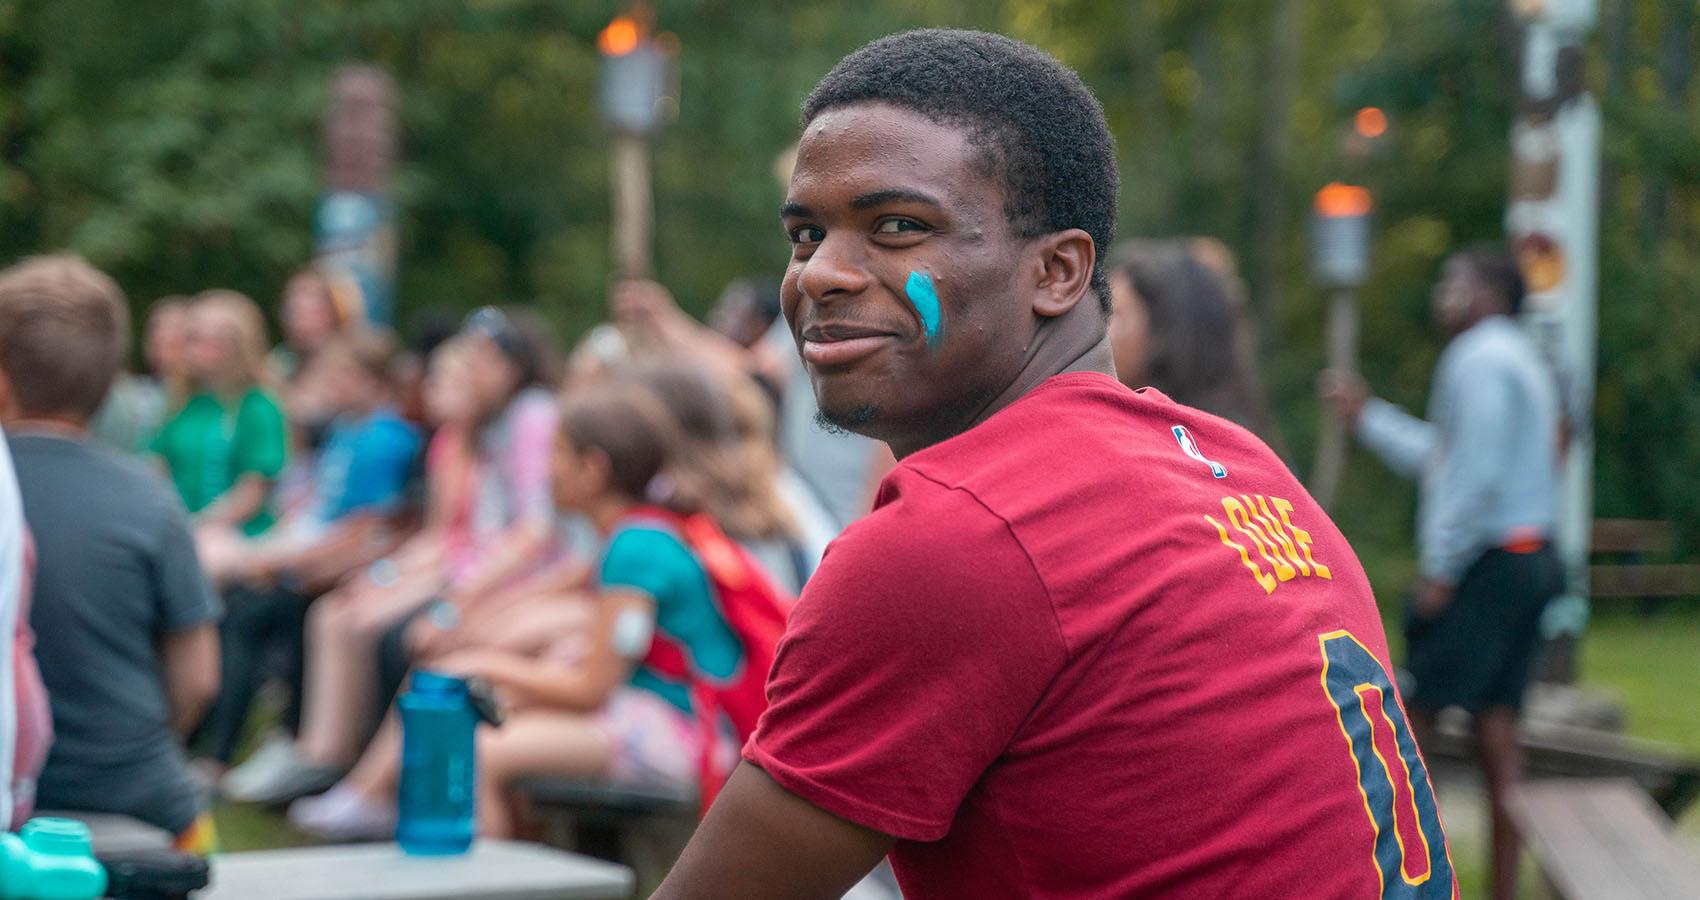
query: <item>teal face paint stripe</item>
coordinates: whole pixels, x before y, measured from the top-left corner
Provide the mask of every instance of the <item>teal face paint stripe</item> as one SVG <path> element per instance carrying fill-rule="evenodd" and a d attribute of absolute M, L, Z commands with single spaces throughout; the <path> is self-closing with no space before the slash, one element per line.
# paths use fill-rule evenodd
<path fill-rule="evenodd" d="M 906 284 L 907 297 L 918 313 L 929 345 L 933 344 L 942 332 L 942 309 L 933 282 L 927 273 L 912 270 Z"/>

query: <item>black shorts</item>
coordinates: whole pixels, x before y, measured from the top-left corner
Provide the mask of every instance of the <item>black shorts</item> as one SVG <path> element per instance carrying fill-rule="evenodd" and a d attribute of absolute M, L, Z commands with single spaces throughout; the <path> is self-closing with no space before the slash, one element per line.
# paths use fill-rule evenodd
<path fill-rule="evenodd" d="M 1450 605 L 1431 620 L 1407 615 L 1407 667 L 1415 687 L 1406 698 L 1412 705 L 1432 711 L 1455 705 L 1475 713 L 1488 706 L 1520 708 L 1538 644 L 1540 617 L 1548 602 L 1560 592 L 1563 581 L 1562 566 L 1550 545 L 1532 553 L 1514 553 L 1498 549 L 1489 550 L 1465 571 Z"/>

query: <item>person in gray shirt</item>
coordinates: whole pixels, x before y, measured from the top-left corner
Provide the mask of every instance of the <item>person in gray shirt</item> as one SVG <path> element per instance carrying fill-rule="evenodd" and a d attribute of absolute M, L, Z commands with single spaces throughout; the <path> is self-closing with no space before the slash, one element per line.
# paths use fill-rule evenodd
<path fill-rule="evenodd" d="M 34 257 L 0 273 L 0 410 L 20 484 L 24 514 L 39 550 L 31 613 L 41 671 L 49 692 L 55 740 L 37 786 L 39 808 L 126 814 L 185 838 L 206 836 L 198 823 L 205 803 L 187 765 L 182 739 L 194 728 L 218 689 L 218 603 L 197 562 L 185 509 L 165 480 L 138 461 L 89 444 L 87 424 L 111 382 L 127 337 L 122 294 L 110 279 L 75 256 Z"/>
<path fill-rule="evenodd" d="M 1436 323 L 1452 336 L 1436 367 L 1426 421 L 1370 395 L 1360 379 L 1338 372 L 1324 373 L 1323 393 L 1364 444 L 1398 473 L 1420 480 L 1417 538 L 1421 581 L 1409 615 L 1407 665 L 1415 687 L 1405 698 L 1419 741 L 1430 731 L 1435 711 L 1457 705 L 1472 713 L 1493 816 L 1494 898 L 1514 897 L 1518 838 L 1506 801 L 1520 766 L 1517 739 L 1518 714 L 1537 646 L 1540 613 L 1562 586 L 1561 566 L 1548 541 L 1555 528 L 1561 419 L 1555 378 L 1515 320 L 1525 289 L 1513 259 L 1497 247 L 1472 247 L 1450 256 L 1431 298 Z"/>

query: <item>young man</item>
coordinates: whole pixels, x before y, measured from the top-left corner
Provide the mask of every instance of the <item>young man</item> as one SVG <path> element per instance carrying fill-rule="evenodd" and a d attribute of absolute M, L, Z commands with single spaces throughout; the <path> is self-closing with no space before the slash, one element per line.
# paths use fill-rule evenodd
<path fill-rule="evenodd" d="M 1472 713 L 1492 813 L 1494 898 L 1508 900 L 1516 895 L 1518 836 L 1508 803 L 1521 766 L 1517 734 L 1519 712 L 1538 641 L 1539 619 L 1547 603 L 1562 589 L 1562 567 L 1548 540 L 1555 523 L 1558 487 L 1559 405 L 1554 377 L 1515 321 L 1525 290 L 1515 263 L 1500 247 L 1478 246 L 1453 254 L 1431 296 L 1434 321 L 1451 339 L 1437 366 L 1426 422 L 1370 395 L 1360 379 L 1332 372 L 1325 377 L 1325 394 L 1366 445 L 1396 471 L 1422 481 L 1417 532 L 1421 583 L 1412 612 L 1407 666 L 1416 684 L 1409 703 L 1421 737 L 1440 708 L 1457 705 Z"/>
<path fill-rule="evenodd" d="M 738 769 L 657 897 L 834 898 L 889 852 L 907 898 L 1453 897 L 1454 881 L 1429 782 L 1387 671 L 1386 645 L 1366 578 L 1344 539 L 1276 457 L 1243 428 L 1116 382 L 1106 338 L 1106 285 L 1098 253 L 1110 242 L 1118 185 L 1113 144 L 1098 104 L 1074 73 L 1034 48 L 991 34 L 922 30 L 881 39 L 840 61 L 803 104 L 804 132 L 782 219 L 794 249 L 784 286 L 784 308 L 827 418 L 888 443 L 902 462 L 885 480 L 876 509 L 836 541 L 796 607 L 769 682 L 770 706 Z"/>
<path fill-rule="evenodd" d="M 86 427 L 113 379 L 128 338 L 125 300 L 115 283 L 78 257 L 33 257 L 0 273 L 0 410 L 21 486 L 25 517 L 35 536 L 38 555 L 31 621 L 39 640 L 37 653 L 50 696 L 55 740 L 38 786 L 40 808 L 122 813 L 171 831 L 184 849 L 207 849 L 211 818 L 203 818 L 202 798 L 187 768 L 182 743 L 218 689 L 217 603 L 197 563 L 183 505 L 163 480 L 138 462 L 88 444 Z"/>

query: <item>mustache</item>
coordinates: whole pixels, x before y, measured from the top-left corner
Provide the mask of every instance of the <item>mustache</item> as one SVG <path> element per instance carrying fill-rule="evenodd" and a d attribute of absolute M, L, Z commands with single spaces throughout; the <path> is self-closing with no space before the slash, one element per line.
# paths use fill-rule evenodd
<path fill-rule="evenodd" d="M 901 320 L 886 319 L 864 315 L 844 315 L 835 313 L 831 315 L 820 315 L 812 314 L 802 317 L 792 328 L 794 336 L 801 340 L 820 341 L 846 340 L 860 337 L 877 336 L 908 336 L 913 330 L 913 323 Z"/>

